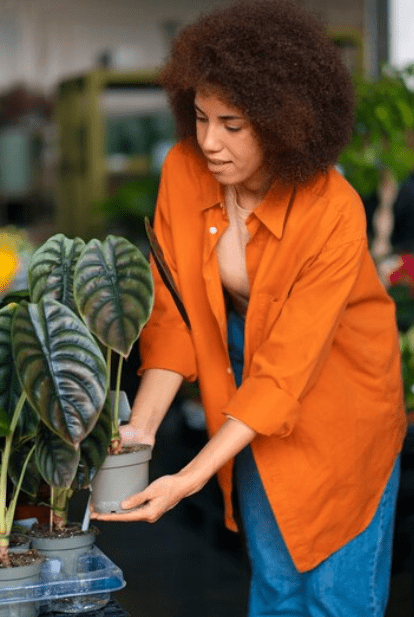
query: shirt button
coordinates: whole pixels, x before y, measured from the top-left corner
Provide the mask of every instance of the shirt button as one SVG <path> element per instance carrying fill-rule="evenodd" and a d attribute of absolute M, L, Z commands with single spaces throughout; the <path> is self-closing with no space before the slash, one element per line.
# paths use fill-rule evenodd
<path fill-rule="evenodd" d="M 232 374 L 232 369 L 233 368 L 229 367 L 227 369 L 228 374 Z"/>
<path fill-rule="evenodd" d="M 217 231 L 217 227 L 213 226 L 209 228 L 210 235 L 211 233 L 212 235 L 216 234 L 218 230 Z"/>

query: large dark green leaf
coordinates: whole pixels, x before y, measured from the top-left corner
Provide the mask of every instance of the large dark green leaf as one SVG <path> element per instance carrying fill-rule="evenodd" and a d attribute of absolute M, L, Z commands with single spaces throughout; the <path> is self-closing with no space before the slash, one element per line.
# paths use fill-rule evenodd
<path fill-rule="evenodd" d="M 8 418 L 11 422 L 14 407 L 12 403 L 11 381 L 13 370 L 13 360 L 11 340 L 11 327 L 13 316 L 18 305 L 16 304 L 10 304 L 0 310 L 0 408 L 3 412 L 2 416 L 3 424 Z"/>
<path fill-rule="evenodd" d="M 82 442 L 80 448 L 80 460 L 74 481 L 73 488 L 80 489 L 89 486 L 92 480 L 102 465 L 107 455 L 109 445 L 110 445 L 112 429 L 112 414 L 111 403 L 108 397 L 96 423 L 92 431 Z"/>
<path fill-rule="evenodd" d="M 56 234 L 47 240 L 34 254 L 30 262 L 28 273 L 30 295 L 31 301 L 35 303 L 46 297 L 52 298 L 61 302 L 77 313 L 77 308 L 73 296 L 73 276 L 76 263 L 86 243 L 81 238 L 69 239 L 62 234 Z"/>
<path fill-rule="evenodd" d="M 138 248 L 123 237 L 108 236 L 103 243 L 97 240 L 90 240 L 79 258 L 75 271 L 74 282 L 74 296 L 80 312 L 90 329 L 104 345 L 127 357 L 133 344 L 137 339 L 152 310 L 153 302 L 153 283 L 149 264 Z"/>
<path fill-rule="evenodd" d="M 14 412 L 22 391 L 22 387 L 15 368 L 12 349 L 11 328 L 12 324 L 12 320 L 18 305 L 13 303 L 6 306 L 0 310 L 0 434 L 3 435 L 7 434 Z M 26 402 L 21 411 L 16 429 L 16 432 L 20 437 L 35 434 L 38 420 L 35 413 L 29 404 Z"/>
<path fill-rule="evenodd" d="M 1 298 L 0 303 L 0 307 L 2 308 L 9 304 L 14 303 L 19 303 L 24 300 L 30 301 L 29 291 L 26 289 L 21 290 L 12 290 Z"/>
<path fill-rule="evenodd" d="M 15 434 L 16 438 L 20 439 L 29 437 L 33 437 L 36 433 L 37 428 L 39 421 L 38 416 L 33 408 L 27 400 L 26 400 L 19 417 L 18 423 L 15 430 Z M 16 383 L 16 387 L 22 388 L 18 377 L 16 371 L 14 371 L 14 383 Z"/>
<path fill-rule="evenodd" d="M 70 488 L 76 473 L 80 458 L 80 449 L 76 450 L 54 433 L 47 428 L 43 423 L 40 423 L 36 437 L 36 446 L 35 453 L 37 466 L 44 480 L 51 486 L 56 486 L 64 488 Z"/>
<path fill-rule="evenodd" d="M 47 426 L 70 444 L 76 447 L 92 429 L 104 404 L 107 390 L 107 377 L 105 361 L 99 348 L 83 322 L 67 307 L 55 300 L 46 299 L 37 304 L 23 304 L 16 310 L 12 326 L 13 352 L 18 373 L 30 403 Z"/>

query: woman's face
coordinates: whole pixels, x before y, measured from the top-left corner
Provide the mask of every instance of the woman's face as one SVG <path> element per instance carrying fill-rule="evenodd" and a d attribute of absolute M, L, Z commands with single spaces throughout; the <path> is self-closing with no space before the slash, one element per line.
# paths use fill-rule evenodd
<path fill-rule="evenodd" d="M 261 192 L 267 182 L 267 174 L 264 169 L 263 162 L 263 153 L 255 134 L 250 123 L 238 109 L 228 105 L 213 94 L 208 94 L 197 92 L 195 98 L 197 141 L 207 161 L 209 170 L 222 185 L 230 185 L 253 192 Z"/>

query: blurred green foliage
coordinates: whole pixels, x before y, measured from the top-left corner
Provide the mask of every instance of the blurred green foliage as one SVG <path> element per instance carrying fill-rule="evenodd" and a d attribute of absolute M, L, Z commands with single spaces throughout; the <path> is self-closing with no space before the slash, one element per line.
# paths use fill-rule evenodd
<path fill-rule="evenodd" d="M 345 176 L 362 197 L 375 192 L 379 182 L 381 169 L 389 168 L 398 182 L 402 181 L 414 167 L 414 64 L 410 64 L 401 70 L 387 66 L 383 69 L 381 78 L 376 82 L 360 77 L 355 77 L 356 103 L 356 112 L 354 130 L 350 143 L 338 160 Z"/>
<path fill-rule="evenodd" d="M 392 297 L 396 304 L 397 320 L 399 330 L 404 333 L 414 324 L 414 297 L 412 287 L 404 284 L 398 284 L 387 288 L 388 294 Z"/>
<path fill-rule="evenodd" d="M 400 341 L 403 377 L 405 393 L 406 411 L 414 411 L 414 326 L 412 326 L 404 333 L 400 333 Z"/>
<path fill-rule="evenodd" d="M 123 183 L 113 194 L 97 204 L 98 208 L 105 213 L 109 221 L 117 222 L 124 227 L 129 230 L 127 235 L 130 237 L 145 236 L 144 219 L 153 217 L 157 195 L 159 182 L 159 175 L 148 175 L 135 180 Z"/>

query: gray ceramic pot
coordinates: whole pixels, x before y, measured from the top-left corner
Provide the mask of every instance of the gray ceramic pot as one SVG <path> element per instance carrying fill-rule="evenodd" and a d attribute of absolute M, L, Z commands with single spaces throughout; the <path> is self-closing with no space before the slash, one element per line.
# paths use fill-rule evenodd
<path fill-rule="evenodd" d="M 96 537 L 96 531 L 92 528 L 80 535 L 75 535 L 68 537 L 32 537 L 32 546 L 38 549 L 47 559 L 48 576 L 51 580 L 74 579 L 74 595 L 70 597 L 51 600 L 47 603 L 48 609 L 57 612 L 79 614 L 99 608 L 107 603 L 109 599 L 105 594 L 79 595 L 80 581 L 82 575 L 78 567 L 79 559 L 88 553 L 91 549 Z"/>
<path fill-rule="evenodd" d="M 149 462 L 151 458 L 151 446 L 143 447 L 140 451 L 107 456 L 103 465 L 92 482 L 92 499 L 95 511 L 99 513 L 117 512 L 122 511 L 120 504 L 124 499 L 144 489 L 148 484 Z"/>
<path fill-rule="evenodd" d="M 2 602 L 0 604 L 0 617 L 37 617 L 39 610 L 39 606 L 37 602 L 19 602 L 3 603 L 7 598 L 8 593 L 15 595 L 13 591 L 9 592 L 5 589 L 12 588 L 20 588 L 22 591 L 27 590 L 29 595 L 28 587 L 38 582 L 40 578 L 40 574 L 42 566 L 42 561 L 27 565 L 0 569 L 0 598 Z"/>
<path fill-rule="evenodd" d="M 96 530 L 91 529 L 81 534 L 65 537 L 40 537 L 32 536 L 32 547 L 35 548 L 49 560 L 49 571 L 58 576 L 64 575 L 68 577 L 76 576 L 78 559 L 90 550 L 95 540 Z"/>
<path fill-rule="evenodd" d="M 120 504 L 122 500 L 142 490 L 148 485 L 149 463 L 153 451 L 150 445 L 141 445 L 138 451 L 107 456 L 102 466 L 91 483 L 92 493 L 92 499 L 95 511 L 99 513 L 117 512 L 122 511 Z M 120 419 L 125 421 L 129 419 L 131 411 L 129 403 L 125 393 L 121 391 L 119 411 Z"/>

